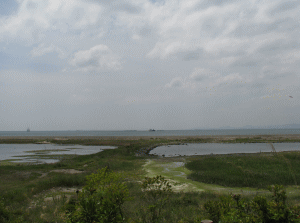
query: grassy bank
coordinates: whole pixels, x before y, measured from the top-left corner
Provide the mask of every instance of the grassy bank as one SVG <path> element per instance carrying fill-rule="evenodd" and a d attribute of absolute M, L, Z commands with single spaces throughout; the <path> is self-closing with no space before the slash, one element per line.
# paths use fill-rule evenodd
<path fill-rule="evenodd" d="M 134 144 L 140 144 L 143 142 L 147 144 L 152 143 L 167 143 L 171 144 L 188 143 L 255 143 L 296 142 L 300 142 L 300 135 L 294 134 L 288 135 L 255 135 L 251 136 L 245 135 L 232 135 L 210 136 L 145 136 L 107 136 L 95 137 L 91 136 L 71 137 L 48 136 L 50 137 L 40 136 L 27 136 L 29 137 L 21 136 L 17 137 L 13 136 L 0 136 L 0 144 L 25 143 L 44 143 L 44 142 L 60 144 L 70 144 L 93 145 L 101 145 L 124 146 Z"/>
<path fill-rule="evenodd" d="M 85 176 L 95 172 L 104 167 L 108 167 L 113 171 L 122 172 L 128 181 L 136 181 L 138 176 L 143 174 L 142 170 L 143 158 L 134 156 L 136 150 L 140 148 L 135 145 L 126 145 L 130 142 L 123 142 L 125 146 L 120 146 L 118 149 L 108 150 L 95 154 L 90 155 L 65 158 L 61 162 L 53 164 L 46 164 L 36 165 L 28 164 L 0 165 L 0 196 L 1 200 L 10 212 L 13 221 L 20 222 L 65 222 L 64 215 L 64 203 L 67 199 L 61 199 L 65 197 L 76 196 L 76 192 L 62 192 L 63 188 L 80 189 L 85 183 Z M 79 172 L 75 174 L 69 174 L 67 170 L 75 170 Z M 58 199 L 51 199 L 57 195 L 61 197 Z M 61 170 L 61 172 L 55 172 L 53 171 Z M 82 144 L 87 144 L 90 142 L 85 142 Z M 50 198 L 50 201 L 44 201 Z M 54 201 L 56 205 L 52 205 Z"/>
<path fill-rule="evenodd" d="M 220 193 L 209 189 L 221 185 L 228 187 L 257 187 L 264 188 L 268 185 L 277 183 L 290 186 L 294 186 L 300 182 L 300 163 L 296 160 L 300 160 L 300 154 L 296 152 L 291 153 L 263 154 L 234 155 L 185 157 L 183 161 L 170 158 L 162 158 L 147 155 L 150 150 L 158 145 L 175 144 L 198 142 L 207 143 L 226 139 L 210 138 L 189 138 L 173 139 L 161 138 L 128 140 L 98 139 L 78 139 L 74 138 L 61 140 L 52 138 L 42 138 L 26 140 L 20 139 L 18 143 L 33 143 L 46 140 L 53 143 L 63 144 L 106 145 L 118 146 L 118 149 L 105 150 L 96 154 L 81 156 L 65 157 L 60 163 L 35 165 L 25 164 L 12 164 L 5 163 L 0 166 L 0 195 L 1 201 L 10 215 L 11 222 L 66 222 L 66 209 L 68 202 L 77 198 L 76 190 L 81 189 L 86 183 L 85 177 L 106 166 L 112 171 L 121 174 L 128 188 L 131 199 L 124 203 L 124 215 L 133 222 L 141 222 L 148 209 L 149 202 L 143 198 L 144 194 L 139 183 L 150 173 L 146 170 L 152 170 L 154 175 L 163 174 L 171 180 L 173 186 L 186 183 L 189 179 L 184 175 L 178 178 L 178 171 L 190 176 L 196 184 L 217 184 L 215 185 L 207 186 L 202 190 L 195 190 L 191 187 L 183 192 L 171 193 L 164 207 L 165 220 L 169 218 L 169 222 L 197 222 L 209 217 L 203 206 L 207 201 L 215 201 L 219 199 Z M 290 203 L 298 203 L 299 197 L 298 192 L 288 197 Z M 173 164 L 180 161 L 185 162 L 187 166 L 172 167 Z M 14 139 L 1 139 L 0 143 L 16 143 Z M 174 171 L 174 175 L 169 172 L 164 172 L 165 168 Z M 248 194 L 246 198 L 251 199 L 254 195 Z M 150 160 L 153 165 L 145 166 Z M 272 195 L 266 194 L 270 200 Z M 255 178 L 259 180 L 252 183 Z"/>

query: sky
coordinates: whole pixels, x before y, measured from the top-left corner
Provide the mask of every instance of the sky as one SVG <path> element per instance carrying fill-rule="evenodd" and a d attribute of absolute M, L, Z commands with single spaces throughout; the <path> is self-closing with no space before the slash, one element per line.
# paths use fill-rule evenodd
<path fill-rule="evenodd" d="M 24 131 L 29 127 L 32 131 L 63 130 L 139 130 L 158 129 L 171 130 L 217 128 L 226 126 L 237 127 L 248 125 L 259 126 L 293 124 L 300 124 L 300 0 L 260 0 L 122 0 L 0 0 L 0 131 Z"/>

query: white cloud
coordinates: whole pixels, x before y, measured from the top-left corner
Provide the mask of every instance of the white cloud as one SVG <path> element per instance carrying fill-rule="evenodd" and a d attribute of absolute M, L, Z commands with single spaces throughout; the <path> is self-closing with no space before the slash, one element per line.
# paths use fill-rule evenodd
<path fill-rule="evenodd" d="M 178 88 L 183 87 L 184 83 L 184 80 L 182 78 L 178 77 L 174 78 L 170 81 L 170 82 L 165 85 L 165 87 L 170 88 Z"/>
<path fill-rule="evenodd" d="M 200 89 L 204 87 L 205 86 L 211 86 L 209 87 L 217 86 L 225 84 L 232 84 L 243 81 L 244 83 L 252 81 L 248 77 L 248 79 L 243 78 L 240 74 L 236 73 L 233 73 L 225 75 L 221 75 L 212 71 L 208 69 L 200 68 L 195 68 L 193 72 L 186 78 L 177 77 L 173 78 L 170 82 L 165 85 L 166 88 L 170 88 L 185 89 L 189 91 L 193 89 Z"/>
<path fill-rule="evenodd" d="M 140 40 L 141 38 L 139 35 L 135 34 L 132 36 L 132 39 L 136 40 Z"/>
<path fill-rule="evenodd" d="M 238 82 L 242 80 L 245 82 L 246 82 L 244 78 L 241 78 L 243 77 L 239 74 L 237 73 L 233 73 L 228 75 L 220 77 L 216 80 L 216 83 L 221 84 L 233 83 L 234 81 L 234 83 L 238 81 Z"/>
<path fill-rule="evenodd" d="M 59 48 L 56 45 L 55 47 L 52 43 L 50 46 L 46 47 L 45 44 L 40 44 L 39 46 L 32 49 L 30 53 L 32 56 L 33 57 L 39 57 L 49 53 L 54 52 L 58 53 L 59 58 L 61 58 L 61 59 L 65 57 L 65 53 Z"/>
<path fill-rule="evenodd" d="M 166 58 L 172 54 L 179 52 L 183 50 L 188 50 L 188 49 L 185 45 L 184 41 L 175 41 L 169 40 L 171 41 L 162 42 L 158 42 L 155 46 L 147 55 L 149 58 L 160 57 L 161 59 L 165 59 Z"/>
<path fill-rule="evenodd" d="M 83 71 L 99 71 L 104 69 L 113 70 L 118 70 L 122 68 L 122 65 L 118 57 L 115 55 L 113 53 L 106 45 L 98 45 L 93 47 L 88 50 L 83 51 L 79 51 L 75 53 L 73 58 L 70 62 L 71 65 Z"/>
<path fill-rule="evenodd" d="M 214 78 L 220 75 L 214 73 L 210 70 L 201 68 L 195 68 L 191 75 L 189 77 L 190 80 L 197 81 L 201 81 L 199 82 L 203 81 L 208 78 Z"/>
<path fill-rule="evenodd" d="M 157 27 L 159 38 L 153 49 L 149 52 L 148 56 L 152 58 L 156 57 L 164 59 L 173 54 L 175 54 L 179 51 L 185 51 L 202 49 L 211 54 L 216 54 L 225 51 L 234 55 L 241 50 L 247 53 L 251 53 L 256 48 L 258 44 L 263 44 L 267 39 L 268 43 L 281 39 L 292 39 L 292 31 L 276 29 L 277 23 L 281 23 L 283 18 L 291 18 L 299 24 L 299 15 L 296 14 L 296 8 L 289 8 L 290 11 L 280 16 L 270 16 L 269 13 L 270 8 L 279 6 L 280 1 L 267 1 L 263 2 L 251 1 L 226 1 L 226 3 L 218 5 L 210 4 L 210 7 L 205 7 L 204 2 L 194 1 L 191 0 L 178 3 L 168 1 L 163 5 L 155 6 L 149 9 L 154 16 L 148 16 L 151 25 Z M 286 24 L 282 24 L 286 27 Z"/>
<path fill-rule="evenodd" d="M 16 15 L 8 17 L 1 17 L 0 22 L 2 25 L 0 32 L 0 39 L 6 38 L 8 41 L 21 40 L 31 43 L 34 41 L 40 41 L 46 38 L 46 32 L 56 30 L 65 33 L 71 30 L 85 29 L 90 26 L 94 25 L 98 22 L 102 12 L 101 7 L 95 3 L 77 0 L 67 0 L 63 1 L 59 0 L 46 0 L 42 1 L 38 0 L 26 0 L 20 1 L 20 5 Z"/>
<path fill-rule="evenodd" d="M 3 100 L 12 101 L 18 100 L 41 101 L 41 106 L 48 103 L 43 98 L 51 98 L 51 107 L 60 115 L 62 104 L 71 111 L 75 112 L 74 106 L 78 106 L 78 118 L 88 110 L 99 117 L 99 112 L 109 117 L 117 104 L 121 105 L 116 112 L 118 119 L 117 126 L 120 120 L 125 124 L 129 119 L 123 117 L 124 107 L 128 108 L 128 115 L 141 129 L 143 121 L 147 127 L 158 120 L 161 114 L 151 109 L 164 104 L 163 111 L 170 123 L 177 123 L 168 114 L 181 107 L 182 117 L 189 117 L 193 123 L 203 123 L 198 114 L 206 110 L 212 121 L 217 115 L 228 123 L 237 121 L 235 115 L 230 114 L 232 105 L 236 106 L 236 111 L 241 112 L 248 111 L 250 106 L 246 101 L 251 99 L 251 111 L 259 111 L 261 104 L 254 101 L 264 95 L 268 95 L 264 88 L 278 84 L 297 99 L 300 63 L 299 45 L 300 35 L 300 18 L 298 1 L 264 0 L 251 0 L 247 1 L 235 0 L 189 0 L 183 1 L 161 0 L 157 1 L 143 0 L 98 1 L 92 0 L 17 0 L 19 5 L 11 14 L 0 15 L 0 65 L 2 69 L 22 71 L 22 76 L 15 72 L 8 72 L 6 76 L 2 74 L 0 94 L 4 96 Z M 215 108 L 227 105 L 228 117 L 216 113 L 213 117 L 210 106 Z M 254 112 L 250 119 L 259 123 L 264 115 L 262 109 L 260 114 Z M 90 115 L 90 123 L 86 115 L 81 122 L 104 126 Z M 293 113 L 288 120 L 298 119 L 300 110 L 295 108 Z M 17 116 L 23 116 L 22 107 L 16 104 L 15 109 Z M 86 72 L 105 72 L 105 75 L 82 75 Z M 291 112 L 274 112 L 276 117 L 280 117 Z M 180 128 L 190 128 L 191 126 L 173 124 Z M 45 116 L 51 114 L 50 109 L 45 109 Z M 69 118 L 70 122 L 78 123 L 77 119 Z M 108 128 L 113 119 L 107 118 Z M 110 111 L 103 103 L 111 104 Z M 170 103 L 176 104 L 171 111 Z M 149 119 L 155 113 L 155 119 Z M 103 92 L 98 88 L 106 88 Z M 145 115 L 145 110 L 150 112 Z"/>
<path fill-rule="evenodd" d="M 232 26 L 233 22 L 230 21 L 230 17 L 234 17 L 239 11 L 238 5 L 233 5 L 221 7 L 210 7 L 206 9 L 194 10 L 195 5 L 199 5 L 199 1 L 188 1 L 178 4 L 172 4 L 169 2 L 162 6 L 153 9 L 153 14 L 159 14 L 154 11 L 161 11 L 157 18 L 152 18 L 152 23 L 157 23 L 158 31 L 160 38 L 160 40 L 148 55 L 151 57 L 156 57 L 165 58 L 170 55 L 182 50 L 188 50 L 205 49 L 208 51 L 212 51 L 224 46 L 224 43 L 229 41 L 225 39 L 214 40 L 214 35 L 222 36 L 222 32 L 228 32 L 228 29 L 233 29 Z M 234 42 L 234 40 L 230 40 L 230 42 Z M 219 46 L 215 45 L 219 42 Z"/>
<path fill-rule="evenodd" d="M 278 59 L 280 59 L 281 60 L 283 64 L 288 64 L 299 63 L 300 59 L 300 51 L 298 50 L 292 50 L 282 55 L 278 55 Z M 297 73 L 299 74 L 298 71 Z"/>

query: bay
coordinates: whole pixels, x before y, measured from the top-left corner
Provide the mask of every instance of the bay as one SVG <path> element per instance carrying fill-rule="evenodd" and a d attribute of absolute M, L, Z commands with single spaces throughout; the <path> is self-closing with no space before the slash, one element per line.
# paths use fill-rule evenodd
<path fill-rule="evenodd" d="M 0 136 L 43 136 L 84 136 L 205 136 L 228 135 L 275 135 L 296 134 L 300 134 L 300 129 L 219 129 L 213 130 L 167 130 L 145 131 L 128 130 L 124 131 L 29 131 L 31 132 L 23 131 L 0 131 Z"/>

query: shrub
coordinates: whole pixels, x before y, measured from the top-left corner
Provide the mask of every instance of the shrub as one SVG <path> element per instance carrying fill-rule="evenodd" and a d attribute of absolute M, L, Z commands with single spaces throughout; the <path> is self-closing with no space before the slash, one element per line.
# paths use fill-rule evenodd
<path fill-rule="evenodd" d="M 145 179 L 142 183 L 142 189 L 144 192 L 142 197 L 149 205 L 145 208 L 144 206 L 142 210 L 141 210 L 143 218 L 143 222 L 148 222 L 155 223 L 160 221 L 162 217 L 163 213 L 162 212 L 163 208 L 166 204 L 169 198 L 170 193 L 172 193 L 171 185 L 170 184 L 164 177 L 160 176 L 157 176 L 152 178 L 146 177 Z"/>
<path fill-rule="evenodd" d="M 228 222 L 241 222 L 246 223 L 250 222 L 271 223 L 287 223 L 300 222 L 299 216 L 300 210 L 298 206 L 292 206 L 290 207 L 286 205 L 286 193 L 283 186 L 276 185 L 268 188 L 273 194 L 273 198 L 271 201 L 267 201 L 266 197 L 262 196 L 257 196 L 251 201 L 247 201 L 241 198 L 241 195 L 223 196 L 220 197 L 220 201 L 210 201 L 206 202 L 204 206 L 206 210 L 209 214 L 211 219 L 215 222 L 220 222 L 224 223 Z"/>
<path fill-rule="evenodd" d="M 87 223 L 99 222 L 103 223 L 124 222 L 125 220 L 122 209 L 122 205 L 128 198 L 128 191 L 126 185 L 121 181 L 121 177 L 119 174 L 111 172 L 106 168 L 99 170 L 97 174 L 92 174 L 86 177 L 87 181 L 86 185 L 80 193 L 79 192 L 78 201 L 74 204 L 75 208 L 68 207 L 69 212 L 68 214 L 69 222 L 76 223 L 86 222 Z"/>
<path fill-rule="evenodd" d="M 0 199 L 0 222 L 5 222 L 9 220 L 9 213 L 6 208 L 3 202 L 2 201 L 1 196 Z"/>

